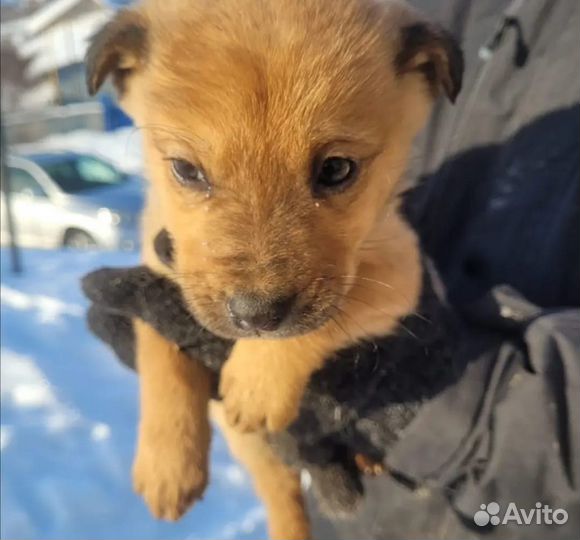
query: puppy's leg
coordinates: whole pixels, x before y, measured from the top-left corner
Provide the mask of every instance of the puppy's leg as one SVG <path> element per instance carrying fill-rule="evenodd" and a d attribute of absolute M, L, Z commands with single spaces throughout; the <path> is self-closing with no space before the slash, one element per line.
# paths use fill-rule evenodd
<path fill-rule="evenodd" d="M 303 393 L 312 373 L 323 364 L 325 357 L 312 340 L 297 338 L 287 340 L 241 339 L 235 345 L 230 356 L 224 366 L 220 378 L 220 390 L 228 422 L 242 431 L 252 431 L 262 428 L 272 431 L 281 431 L 296 418 Z"/>
<path fill-rule="evenodd" d="M 309 538 L 309 524 L 304 504 L 300 483 L 299 474 L 283 463 L 273 450 L 262 433 L 243 433 L 231 427 L 226 420 L 222 404 L 213 401 L 211 407 L 212 416 L 220 427 L 231 451 L 234 456 L 247 470 L 252 477 L 256 491 L 266 507 L 269 533 L 272 540 L 300 540 Z"/>
<path fill-rule="evenodd" d="M 136 321 L 137 365 L 139 374 L 141 415 L 137 448 L 133 471 L 134 489 L 143 496 L 152 513 L 158 518 L 177 520 L 203 492 L 208 482 L 207 461 L 210 439 L 210 428 L 208 420 L 208 404 L 210 396 L 210 379 L 207 370 L 200 364 L 183 355 L 175 345 L 168 342 L 143 322 Z"/>

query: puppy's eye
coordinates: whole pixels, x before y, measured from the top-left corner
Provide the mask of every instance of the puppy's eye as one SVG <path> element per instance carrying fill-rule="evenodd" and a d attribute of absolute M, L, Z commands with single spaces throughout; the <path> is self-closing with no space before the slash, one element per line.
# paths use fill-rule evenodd
<path fill-rule="evenodd" d="M 314 188 L 315 192 L 322 193 L 334 191 L 339 191 L 351 183 L 355 178 L 358 171 L 357 163 L 353 159 L 332 156 L 325 159 L 319 168 L 314 183 Z"/>
<path fill-rule="evenodd" d="M 175 158 L 177 159 L 171 159 L 171 167 L 174 177 L 182 184 L 187 186 L 204 188 L 210 185 L 204 173 L 200 168 L 185 160 Z"/>

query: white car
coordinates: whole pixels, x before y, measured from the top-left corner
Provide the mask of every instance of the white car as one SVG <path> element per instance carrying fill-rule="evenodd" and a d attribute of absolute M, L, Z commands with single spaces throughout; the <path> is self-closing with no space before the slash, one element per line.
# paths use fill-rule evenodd
<path fill-rule="evenodd" d="M 68 152 L 48 152 L 17 157 L 12 155 L 7 158 L 6 169 L 9 180 L 11 207 L 15 225 L 17 243 L 24 247 L 50 248 L 67 247 L 76 248 L 137 249 L 139 244 L 139 217 L 144 203 L 143 182 L 141 178 L 126 175 L 107 162 L 94 156 Z M 1 244 L 5 245 L 11 240 L 6 217 L 6 199 L 2 185 L 1 206 Z"/>

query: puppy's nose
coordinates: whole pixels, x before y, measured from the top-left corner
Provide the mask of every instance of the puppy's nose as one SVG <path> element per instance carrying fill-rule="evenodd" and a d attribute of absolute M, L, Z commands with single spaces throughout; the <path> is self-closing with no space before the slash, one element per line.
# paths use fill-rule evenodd
<path fill-rule="evenodd" d="M 244 330 L 253 330 L 272 331 L 278 328 L 283 321 L 289 314 L 295 300 L 295 296 L 272 298 L 254 294 L 241 294 L 231 297 L 227 303 L 229 314 L 235 325 Z"/>

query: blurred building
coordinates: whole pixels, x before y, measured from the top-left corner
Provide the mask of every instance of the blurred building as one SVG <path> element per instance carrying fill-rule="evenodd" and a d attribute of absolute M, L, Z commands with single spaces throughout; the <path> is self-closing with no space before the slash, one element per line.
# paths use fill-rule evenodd
<path fill-rule="evenodd" d="M 0 0 L 1 20 L 1 46 L 2 124 L 8 145 L 38 141 L 52 135 L 81 130 L 98 131 L 114 129 L 128 124 L 129 120 L 116 106 L 111 86 L 107 84 L 97 99 L 90 98 L 86 90 L 84 60 L 86 49 L 92 35 L 113 15 L 116 4 L 95 0 Z"/>
<path fill-rule="evenodd" d="M 83 61 L 89 37 L 112 15 L 112 10 L 96 0 L 39 0 L 2 5 L 2 21 L 0 29 L 2 40 L 2 81 L 3 93 L 2 108 L 6 111 L 41 108 L 53 105 L 63 105 L 85 101 L 89 98 L 85 90 Z"/>

